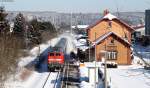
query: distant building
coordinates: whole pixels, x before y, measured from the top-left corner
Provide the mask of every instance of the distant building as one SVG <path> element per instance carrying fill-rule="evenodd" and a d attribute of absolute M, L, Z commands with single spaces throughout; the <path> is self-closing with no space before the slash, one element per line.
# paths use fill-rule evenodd
<path fill-rule="evenodd" d="M 72 26 L 72 29 L 75 31 L 77 31 L 81 33 L 82 34 L 86 34 L 86 28 L 90 25 L 75 25 L 77 26 Z"/>
<path fill-rule="evenodd" d="M 77 26 L 72 26 L 73 29 L 76 29 L 77 28 L 81 30 L 85 30 L 89 25 L 75 25 Z"/>
<path fill-rule="evenodd" d="M 145 13 L 145 31 L 146 35 L 150 35 L 150 9 L 148 10 L 146 10 Z"/>
<path fill-rule="evenodd" d="M 140 25 L 133 27 L 135 30 L 133 34 L 134 36 L 134 38 L 139 38 L 143 36 L 145 36 L 145 25 Z"/>
<path fill-rule="evenodd" d="M 101 51 L 107 51 L 107 58 L 108 62 L 114 62 L 120 64 L 131 64 L 131 33 L 135 30 L 127 24 L 123 22 L 123 21 L 119 19 L 115 16 L 109 13 L 110 12 L 105 12 L 104 15 L 104 17 L 96 22 L 96 23 L 92 25 L 87 28 L 88 40 L 92 43 L 92 48 L 91 50 L 94 50 L 96 44 L 96 57 L 98 61 L 102 61 L 102 55 Z M 91 51 L 93 52 L 95 51 Z"/>

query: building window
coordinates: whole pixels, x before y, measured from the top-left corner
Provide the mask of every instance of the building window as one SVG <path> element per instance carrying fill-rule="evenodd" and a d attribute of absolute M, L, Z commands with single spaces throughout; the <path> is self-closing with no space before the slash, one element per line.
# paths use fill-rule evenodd
<path fill-rule="evenodd" d="M 114 41 L 116 40 L 112 39 L 111 38 L 110 44 L 114 44 Z"/>
<path fill-rule="evenodd" d="M 110 60 L 116 60 L 117 58 L 117 52 L 115 51 L 108 51 L 107 54 L 107 59 Z"/>
<path fill-rule="evenodd" d="M 127 39 L 127 35 L 125 33 L 125 39 Z"/>
<path fill-rule="evenodd" d="M 110 29 L 112 26 L 112 22 L 110 21 L 108 21 L 108 25 Z"/>

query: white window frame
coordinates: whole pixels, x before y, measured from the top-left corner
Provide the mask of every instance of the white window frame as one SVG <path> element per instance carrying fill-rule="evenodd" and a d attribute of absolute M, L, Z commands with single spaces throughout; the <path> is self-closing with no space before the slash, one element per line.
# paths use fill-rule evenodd
<path fill-rule="evenodd" d="M 107 51 L 107 59 L 110 60 L 117 60 L 117 52 L 115 51 Z"/>

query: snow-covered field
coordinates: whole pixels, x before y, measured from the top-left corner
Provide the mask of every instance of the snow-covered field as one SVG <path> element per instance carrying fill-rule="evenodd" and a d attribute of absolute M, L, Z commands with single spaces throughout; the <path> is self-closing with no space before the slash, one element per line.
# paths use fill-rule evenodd
<path fill-rule="evenodd" d="M 133 51 L 138 53 L 143 59 L 144 60 L 148 63 L 150 64 L 150 46 L 144 47 L 140 45 L 133 45 Z M 136 60 L 137 58 L 137 56 L 134 52 L 135 56 L 134 54 Z"/>
<path fill-rule="evenodd" d="M 149 70 L 145 70 L 142 65 L 133 64 L 135 65 L 122 65 L 117 67 L 119 68 L 108 68 L 107 71 L 107 77 L 108 85 L 112 88 L 150 88 L 150 72 Z M 94 85 L 90 83 L 86 80 L 89 80 L 88 74 L 88 70 L 87 66 L 88 68 L 91 64 L 95 65 L 94 64 L 93 62 L 90 63 L 88 62 L 83 64 L 85 65 L 81 67 L 80 66 L 81 86 L 79 87 L 84 88 L 96 88 L 93 86 Z M 101 62 L 97 62 L 97 66 L 99 66 L 99 70 L 100 69 L 103 74 L 104 72 L 104 68 L 105 67 L 101 66 Z M 97 88 L 103 88 L 104 86 L 103 81 L 101 80 L 99 80 L 99 84 Z M 96 74 L 93 73 L 93 74 L 90 75 L 94 77 L 94 75 Z M 104 75 L 103 76 L 104 78 Z"/>
<path fill-rule="evenodd" d="M 108 69 L 107 72 L 109 77 L 108 80 L 110 82 L 111 88 L 150 88 L 150 71 L 146 70 L 141 66 L 137 65 L 133 65 L 129 66 L 120 66 L 116 69 Z"/>
<path fill-rule="evenodd" d="M 26 68 L 24 67 L 30 64 L 36 59 L 37 59 L 37 57 L 39 53 L 39 47 L 37 47 L 39 46 L 35 47 L 31 50 L 29 51 L 30 55 L 29 56 L 20 58 L 20 62 L 19 60 L 17 71 L 18 70 L 15 77 L 14 78 L 12 77 L 5 82 L 5 88 L 42 88 L 43 85 L 46 80 L 47 77 L 49 73 L 47 67 L 46 62 L 42 63 L 40 66 L 40 70 L 38 71 L 34 70 L 34 69 L 30 71 L 29 70 L 30 74 L 24 74 L 27 75 L 25 79 L 22 80 L 20 77 L 20 74 L 21 76 L 23 70 L 26 69 L 30 68 L 31 67 Z M 71 51 L 76 51 L 73 41 L 74 36 L 67 33 L 63 34 L 58 36 L 58 37 L 48 41 L 49 42 L 40 45 L 40 54 L 45 55 L 47 55 L 47 53 L 49 49 L 50 45 L 53 46 L 62 38 L 66 38 L 67 40 L 67 46 L 66 53 L 69 54 L 70 54 Z M 54 84 L 54 82 L 56 78 L 55 76 L 57 73 L 56 74 L 54 73 L 55 74 L 51 73 L 53 74 L 48 81 L 49 81 L 50 85 L 53 84 Z M 49 87 L 44 87 L 47 88 L 51 88 Z M 51 81 L 53 82 L 50 82 Z"/>

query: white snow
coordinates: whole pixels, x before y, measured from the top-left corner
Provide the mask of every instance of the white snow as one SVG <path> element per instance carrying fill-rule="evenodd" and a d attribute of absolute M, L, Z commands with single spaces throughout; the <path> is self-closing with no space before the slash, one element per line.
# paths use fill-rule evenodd
<path fill-rule="evenodd" d="M 78 48 L 83 51 L 87 50 L 89 48 L 89 46 L 87 46 L 87 40 L 85 38 L 81 38 L 81 37 L 86 37 L 84 35 L 75 35 L 74 43 L 77 49 Z M 81 39 L 80 38 L 81 38 Z"/>
<path fill-rule="evenodd" d="M 148 63 L 150 64 L 150 46 L 145 47 L 137 44 L 138 45 L 133 45 L 133 49 L 134 53 L 135 51 L 139 54 L 140 54 L 143 59 Z M 143 63 L 135 53 L 134 54 L 134 59 L 139 61 L 139 62 Z"/>
<path fill-rule="evenodd" d="M 9 78 L 7 82 L 6 80 L 5 87 L 6 88 L 42 88 L 41 85 L 42 87 L 44 80 L 45 82 L 47 75 L 48 77 L 48 72 L 38 73 L 40 72 L 33 71 L 31 75 L 30 74 L 29 78 L 23 81 L 19 79 L 19 75 L 22 74 L 19 72 L 23 70 L 21 69 L 25 67 L 23 66 L 25 66 L 36 59 L 38 55 L 39 51 L 39 47 L 37 46 L 35 47 L 29 51 L 30 56 L 20 58 L 20 60 L 18 64 L 18 72 L 15 77 L 18 79 L 16 80 L 10 80 Z M 40 45 L 40 53 L 43 53 L 50 45 L 53 46 L 60 40 L 60 36 L 59 38 L 55 38 L 51 40 L 50 39 L 47 43 L 41 44 Z M 45 69 L 46 72 L 47 70 L 46 71 L 47 67 L 44 63 L 42 66 L 43 71 Z"/>
<path fill-rule="evenodd" d="M 81 34 L 77 35 L 75 35 L 76 40 L 77 39 L 83 37 L 83 35 Z"/>
<path fill-rule="evenodd" d="M 118 18 L 110 13 L 107 14 L 107 15 L 103 17 L 103 19 L 107 19 L 112 20 L 116 18 Z"/>
<path fill-rule="evenodd" d="M 72 26 L 72 28 L 76 28 L 83 29 L 87 28 L 89 25 L 75 25 L 77 26 Z"/>
<path fill-rule="evenodd" d="M 79 39 L 78 41 L 82 44 L 84 44 L 85 45 L 87 40 L 85 39 Z"/>
<path fill-rule="evenodd" d="M 37 55 L 38 56 L 39 51 L 39 47 L 40 45 L 40 53 L 41 53 L 47 49 L 50 45 L 53 46 L 61 39 L 59 38 L 55 38 L 53 39 L 48 41 L 47 43 L 41 44 L 38 46 L 35 47 L 29 51 L 30 56 L 26 57 L 22 57 L 19 62 L 18 65 L 18 67 L 22 67 L 26 65 L 35 59 L 36 59 Z"/>
<path fill-rule="evenodd" d="M 57 79 L 57 75 L 59 75 L 59 73 L 57 72 L 52 72 L 51 71 L 50 76 L 47 81 L 47 82 L 44 87 L 45 88 L 56 88 L 57 82 L 58 82 Z M 38 87 L 40 88 L 39 85 Z M 55 85 L 55 83 L 56 83 L 56 84 Z M 41 88 L 42 88 L 42 87 L 41 86 Z"/>
<path fill-rule="evenodd" d="M 88 67 L 94 67 L 95 66 L 95 62 L 86 62 L 85 61 L 84 66 L 80 66 L 79 68 L 80 74 L 80 82 L 81 80 L 80 88 L 95 88 L 95 85 L 94 84 L 89 82 L 90 78 L 89 80 L 89 74 L 88 75 L 89 72 Z M 98 79 L 98 81 L 97 88 L 103 88 L 103 84 L 102 79 Z M 97 67 L 101 66 L 101 62 L 96 62 L 96 67 Z M 94 77 L 96 75 L 94 74 L 90 74 L 90 75 Z M 82 62 L 82 64 L 83 64 L 83 63 Z M 94 72 L 93 71 L 93 73 L 94 73 Z"/>
<path fill-rule="evenodd" d="M 143 67 L 143 66 L 136 64 L 132 64 L 134 65 L 119 65 L 118 68 L 107 68 L 107 77 L 108 85 L 112 86 L 110 87 L 113 88 L 150 88 L 150 72 L 149 70 L 145 70 Z M 93 62 L 89 63 L 91 62 L 89 62 L 83 63 L 86 65 L 82 67 L 80 67 L 80 73 L 81 71 L 80 75 L 82 79 L 83 77 L 84 79 L 81 80 L 81 84 L 80 87 L 83 88 L 94 88 L 94 86 L 88 82 L 87 82 L 85 78 L 86 78 L 87 76 L 88 78 L 88 68 L 86 67 L 93 65 Z M 95 66 L 99 66 L 99 68 L 104 75 L 104 68 L 101 64 L 101 62 L 97 62 L 97 65 Z M 103 88 L 104 85 L 102 80 L 99 80 L 99 88 Z M 96 74 L 93 74 L 93 78 L 94 76 Z M 104 76 L 103 74 L 103 76 L 102 79 Z"/>
<path fill-rule="evenodd" d="M 107 73 L 108 79 L 106 79 L 110 82 L 111 88 L 150 88 L 150 73 L 146 70 L 144 70 L 142 66 L 136 65 L 132 65 L 130 66 L 119 66 L 117 69 L 113 68 L 115 69 L 111 68 L 113 69 L 107 69 Z"/>
<path fill-rule="evenodd" d="M 38 55 L 39 47 L 37 47 L 39 46 L 35 47 L 31 50 L 29 51 L 30 55 L 27 57 L 22 57 L 19 62 L 18 65 L 18 72 L 15 77 L 19 78 L 17 80 L 13 80 L 8 79 L 8 80 L 5 84 L 5 88 L 42 88 L 42 86 L 45 81 L 47 77 L 49 72 L 48 73 L 47 65 L 45 63 L 47 62 L 42 63 L 41 68 L 41 72 L 33 71 L 32 72 L 30 76 L 25 80 L 18 80 L 19 79 L 20 70 L 21 72 L 22 68 L 36 59 Z M 75 47 L 74 44 L 75 46 L 73 39 L 74 41 L 74 36 L 69 34 L 70 33 L 64 33 L 66 34 L 62 34 L 57 37 L 59 38 L 55 38 L 51 40 L 44 44 L 41 44 L 40 47 L 40 53 L 46 52 L 44 51 L 47 50 L 50 45 L 53 46 L 62 38 L 66 38 L 67 40 L 67 46 L 66 53 L 69 54 L 70 54 L 71 51 L 76 51 Z M 49 83 L 52 83 L 48 86 L 47 84 L 47 88 L 51 88 L 50 85 L 54 85 L 54 84 L 56 77 L 55 77 L 57 73 L 53 73 L 53 75 L 51 75 L 51 76 L 48 80 Z"/>

